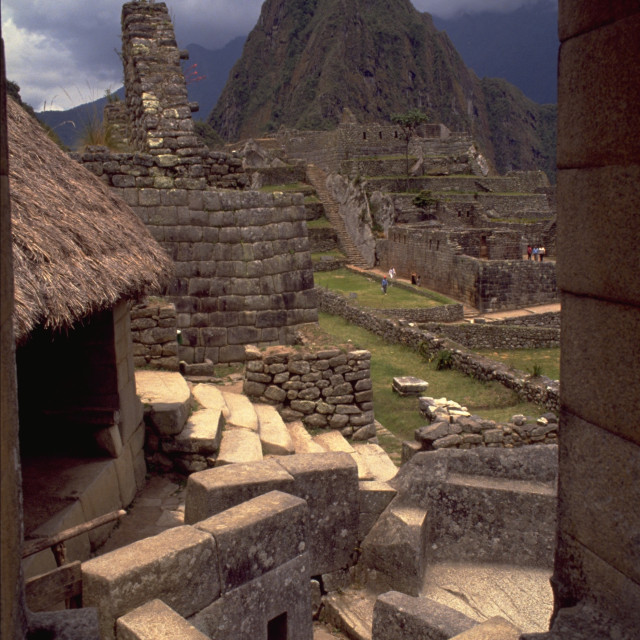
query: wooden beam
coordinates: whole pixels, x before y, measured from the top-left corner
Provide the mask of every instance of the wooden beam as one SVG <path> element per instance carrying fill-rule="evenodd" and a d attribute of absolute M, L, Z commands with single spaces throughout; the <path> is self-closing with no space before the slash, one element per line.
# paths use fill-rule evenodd
<path fill-rule="evenodd" d="M 22 557 L 25 558 L 46 549 L 51 547 L 103 525 L 118 519 L 126 514 L 126 511 L 121 509 L 95 518 L 87 522 L 65 530 L 51 536 L 24 541 Z"/>
<path fill-rule="evenodd" d="M 26 604 L 31 612 L 50 610 L 59 603 L 66 601 L 68 608 L 71 601 L 71 606 L 81 604 L 78 600 L 82 593 L 82 579 L 81 562 L 75 561 L 41 575 L 33 577 L 25 582 L 25 588 Z"/>

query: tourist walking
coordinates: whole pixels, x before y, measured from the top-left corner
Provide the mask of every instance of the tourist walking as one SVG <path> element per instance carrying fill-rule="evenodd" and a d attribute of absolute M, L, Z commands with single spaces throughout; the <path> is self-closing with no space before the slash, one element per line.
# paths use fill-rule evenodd
<path fill-rule="evenodd" d="M 538 247 L 533 247 L 532 252 L 533 257 L 534 261 L 537 261 L 538 259 L 539 251 Z"/>
<path fill-rule="evenodd" d="M 385 275 L 382 279 L 381 286 L 384 295 L 385 294 L 386 296 L 387 290 L 388 282 L 386 277 Z"/>
<path fill-rule="evenodd" d="M 531 260 L 532 254 L 532 247 L 533 246 L 529 245 L 527 247 L 527 259 L 530 260 Z"/>
<path fill-rule="evenodd" d="M 392 266 L 389 270 L 389 286 L 392 286 L 393 282 L 393 278 L 394 279 L 396 275 L 396 271 L 394 267 Z"/>
<path fill-rule="evenodd" d="M 544 247 L 540 247 L 538 251 L 539 252 L 539 256 L 540 262 L 543 262 L 543 259 L 546 254 L 546 250 Z"/>

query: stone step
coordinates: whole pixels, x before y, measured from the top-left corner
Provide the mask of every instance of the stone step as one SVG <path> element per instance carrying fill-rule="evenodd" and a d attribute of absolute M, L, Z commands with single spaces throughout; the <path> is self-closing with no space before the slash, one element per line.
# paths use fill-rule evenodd
<path fill-rule="evenodd" d="M 373 613 L 376 597 L 375 593 L 364 590 L 348 589 L 342 592 L 332 592 L 323 598 L 324 609 L 323 616 L 328 623 L 342 631 L 353 640 L 371 640 L 372 636 Z"/>
<path fill-rule="evenodd" d="M 249 399 L 245 396 L 240 394 L 222 391 L 222 395 L 226 403 L 229 412 L 227 418 L 227 425 L 231 427 L 237 427 L 249 430 L 258 434 L 258 418 L 255 410 Z"/>
<path fill-rule="evenodd" d="M 297 453 L 321 453 L 326 450 L 319 444 L 315 442 L 301 421 L 295 421 L 286 424 L 287 429 L 292 439 L 296 454 Z"/>
<path fill-rule="evenodd" d="M 257 430 L 253 431 L 249 429 L 237 427 L 228 428 L 223 432 L 218 455 L 215 461 L 215 466 L 219 466 L 236 463 L 244 463 L 260 461 L 263 459 L 261 442 Z"/>
<path fill-rule="evenodd" d="M 393 478 L 398 473 L 398 468 L 384 450 L 383 448 L 376 444 L 354 443 L 353 446 L 355 450 L 365 461 L 375 480 L 382 482 L 387 482 Z"/>
<path fill-rule="evenodd" d="M 146 370 L 138 370 L 135 372 L 136 390 L 144 407 L 145 421 L 152 424 L 161 435 L 175 435 L 180 433 L 186 424 L 191 408 L 191 394 L 188 386 L 182 375 L 177 372 Z"/>
<path fill-rule="evenodd" d="M 258 418 L 259 428 L 259 435 L 262 446 L 262 451 L 263 455 L 289 455 L 295 453 L 294 444 L 285 424 L 275 407 L 269 405 L 255 404 L 253 406 Z"/>
<path fill-rule="evenodd" d="M 209 456 L 219 450 L 225 419 L 220 409 L 209 409 L 205 408 L 194 412 L 189 418 L 183 430 L 172 439 L 166 441 L 163 445 L 164 451 L 169 452 L 191 453 L 205 456 Z"/>
<path fill-rule="evenodd" d="M 344 452 L 351 454 L 357 464 L 358 470 L 358 479 L 361 481 L 373 480 L 374 476 L 368 466 L 365 458 L 359 454 L 338 430 L 332 430 L 314 436 L 313 441 L 323 447 L 325 451 Z"/>
<path fill-rule="evenodd" d="M 192 395 L 195 401 L 202 407 L 207 409 L 220 410 L 226 419 L 229 415 L 229 410 L 222 392 L 220 388 L 213 384 L 200 383 L 194 386 L 192 390 Z"/>

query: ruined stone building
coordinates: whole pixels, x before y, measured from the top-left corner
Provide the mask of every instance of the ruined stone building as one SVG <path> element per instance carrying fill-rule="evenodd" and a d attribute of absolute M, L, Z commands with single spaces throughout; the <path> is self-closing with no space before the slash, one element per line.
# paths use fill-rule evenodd
<path fill-rule="evenodd" d="M 637 145 L 640 123 L 638 69 L 640 65 L 640 9 L 636 3 L 560 0 L 558 183 L 558 284 L 562 301 L 562 349 L 560 403 L 558 503 L 554 577 L 555 609 L 549 633 L 522 636 L 527 639 L 635 638 L 640 627 L 639 491 L 640 449 L 638 389 L 640 385 L 640 282 L 638 278 L 637 244 L 640 238 L 640 175 Z M 3 638 L 26 638 L 26 612 L 23 602 L 20 563 L 23 522 L 18 436 L 19 428 L 12 315 L 14 304 L 10 235 L 9 184 L 6 126 L 7 113 L 3 97 L 1 181 L 2 213 L 1 313 L 2 375 L 0 526 L 0 630 Z M 304 518 L 321 503 L 300 499 L 300 494 L 326 499 L 326 494 L 308 490 L 310 477 L 304 466 L 291 461 L 288 469 L 264 469 L 265 480 L 281 483 L 276 491 L 235 507 L 248 528 L 258 510 L 276 527 L 286 520 L 288 528 L 282 529 L 286 550 L 271 565 L 291 570 L 309 562 L 302 534 Z M 197 526 L 171 534 L 210 563 L 215 539 L 232 558 L 233 548 L 225 534 L 227 516 L 224 510 Z M 291 595 L 264 581 L 269 606 L 260 612 L 268 622 L 264 637 L 288 637 L 276 597 Z M 376 606 L 391 622 L 407 606 L 409 595 L 397 591 L 381 595 Z M 137 610 L 119 618 L 123 637 L 140 637 L 139 618 L 145 613 Z M 157 620 L 179 622 L 165 604 L 156 600 L 145 605 L 146 614 Z M 221 575 L 228 593 L 242 597 L 234 562 L 229 561 L 229 571 Z M 331 464 L 344 475 L 342 486 L 355 486 L 355 469 L 338 457 Z M 246 571 L 248 575 L 267 576 L 261 555 Z M 492 638 L 517 638 L 512 629 L 495 629 Z M 201 638 L 203 633 L 183 625 L 184 637 Z M 100 566 L 95 565 L 95 593 L 101 594 Z M 374 638 L 383 639 L 385 632 L 394 630 L 388 622 Z M 466 639 L 479 637 L 471 628 L 460 635 Z M 200 614 L 204 629 L 211 609 Z M 323 490 L 331 485 L 318 481 Z M 212 592 L 221 587 L 211 583 Z"/>
<path fill-rule="evenodd" d="M 239 158 L 210 151 L 195 134 L 184 76 L 180 64 L 181 56 L 165 3 L 130 2 L 123 6 L 122 19 L 126 102 L 110 104 L 105 115 L 116 124 L 128 152 L 116 153 L 94 147 L 76 158 L 104 181 L 136 213 L 175 263 L 175 277 L 168 290 L 168 298 L 176 304 L 178 328 L 181 332 L 180 360 L 190 363 L 241 361 L 246 343 L 264 345 L 293 342 L 297 325 L 318 320 L 302 196 L 244 191 L 249 182 Z"/>

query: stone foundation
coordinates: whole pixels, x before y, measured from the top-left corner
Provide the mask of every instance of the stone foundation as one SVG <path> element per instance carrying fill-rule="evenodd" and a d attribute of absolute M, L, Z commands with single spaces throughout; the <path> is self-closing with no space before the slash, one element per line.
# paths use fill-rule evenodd
<path fill-rule="evenodd" d="M 276 405 L 285 421 L 301 420 L 309 428 L 339 429 L 343 435 L 357 439 L 367 439 L 375 436 L 372 383 L 370 376 L 370 364 L 371 354 L 367 351 L 352 351 L 346 353 L 338 349 L 327 350 L 314 353 L 290 351 L 275 349 L 261 353 L 258 349 L 247 347 L 246 352 L 246 367 L 243 391 L 252 401 Z"/>

